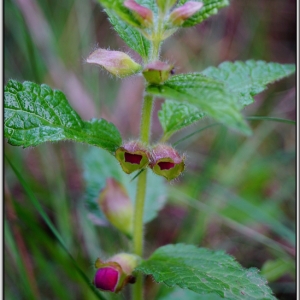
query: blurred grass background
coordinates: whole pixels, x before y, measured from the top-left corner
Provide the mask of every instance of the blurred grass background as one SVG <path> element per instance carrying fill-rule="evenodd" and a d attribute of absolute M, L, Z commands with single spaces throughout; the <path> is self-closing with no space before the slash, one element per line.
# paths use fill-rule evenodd
<path fill-rule="evenodd" d="M 245 267 L 256 267 L 261 269 L 278 299 L 296 299 L 295 268 L 295 125 L 264 121 L 249 121 L 255 133 L 249 139 L 221 127 L 212 127 L 179 144 L 177 148 L 187 156 L 187 170 L 177 182 L 169 184 L 169 203 L 147 228 L 146 255 L 165 243 L 187 242 L 212 249 L 222 249 L 234 256 Z M 138 56 L 123 43 L 110 26 L 102 9 L 96 1 L 64 0 L 4 0 L 4 79 L 6 83 L 10 78 L 45 83 L 64 92 L 72 105 L 84 119 L 104 117 L 116 124 L 125 139 L 138 136 L 142 89 L 142 79 L 137 77 L 120 81 L 112 78 L 98 68 L 86 64 L 84 60 L 96 46 L 125 51 L 139 61 Z M 216 66 L 223 61 L 258 59 L 283 63 L 296 63 L 296 0 L 254 0 L 250 1 L 232 0 L 230 7 L 221 10 L 219 14 L 193 28 L 182 30 L 167 40 L 162 49 L 162 57 L 176 64 L 176 73 L 200 71 L 210 65 Z M 86 146 L 65 142 L 44 145 L 26 150 L 5 144 L 5 154 L 23 176 L 27 189 L 31 190 L 57 229 L 70 252 L 89 278 L 93 278 L 93 263 L 99 255 L 108 256 L 118 250 L 126 250 L 128 243 L 113 228 L 96 226 L 88 219 L 83 200 L 84 186 L 79 152 L 84 153 Z M 72 262 L 34 207 L 16 174 L 5 159 L 4 199 L 5 219 L 5 299 L 98 299 L 76 271 Z M 270 86 L 267 91 L 256 96 L 256 102 L 243 112 L 248 116 L 271 116 L 295 120 L 295 78 L 291 77 Z M 170 142 L 175 142 L 186 135 L 211 123 L 208 119 L 204 120 L 174 136 Z M 157 140 L 162 132 L 156 115 L 162 101 L 157 99 L 153 117 L 153 141 Z M 149 277 L 146 282 L 147 299 L 154 299 L 158 288 Z M 119 296 L 104 295 L 109 299 L 127 299 L 127 292 Z"/>

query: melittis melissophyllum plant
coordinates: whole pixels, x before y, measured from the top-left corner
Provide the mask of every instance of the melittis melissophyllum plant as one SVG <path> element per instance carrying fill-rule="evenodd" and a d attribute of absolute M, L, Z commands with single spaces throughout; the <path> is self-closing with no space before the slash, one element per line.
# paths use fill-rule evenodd
<path fill-rule="evenodd" d="M 253 96 L 263 91 L 268 84 L 295 73 L 295 65 L 250 60 L 243 62 L 224 62 L 218 66 L 209 67 L 199 72 L 174 75 L 174 64 L 161 60 L 160 52 L 163 41 L 180 29 L 198 24 L 229 4 L 228 0 L 177 1 L 171 0 L 98 0 L 106 12 L 113 27 L 130 48 L 140 55 L 141 61 L 136 61 L 127 54 L 117 50 L 97 49 L 88 56 L 86 62 L 99 66 L 118 78 L 143 75 L 145 86 L 140 126 L 140 136 L 124 142 L 115 125 L 103 119 L 82 120 L 69 104 L 63 93 L 44 84 L 40 86 L 32 82 L 18 82 L 12 79 L 6 84 L 4 94 L 5 106 L 5 136 L 11 145 L 25 147 L 36 146 L 44 142 L 71 140 L 87 144 L 104 149 L 95 164 L 90 155 L 85 158 L 85 177 L 87 184 L 93 186 L 93 203 L 88 203 L 93 208 L 97 207 L 99 215 L 127 236 L 131 246 L 126 253 L 117 253 L 109 259 L 97 258 L 95 276 L 91 281 L 97 289 L 118 294 L 127 284 L 132 284 L 132 299 L 139 300 L 143 299 L 143 274 L 149 274 L 158 282 L 173 287 L 188 289 L 185 299 L 189 299 L 189 293 L 199 294 L 199 298 L 204 299 L 209 294 L 217 299 L 274 299 L 272 292 L 256 269 L 244 269 L 229 255 L 190 245 L 181 244 L 169 245 L 159 248 L 146 260 L 143 256 L 144 224 L 152 220 L 164 202 L 155 203 L 152 193 L 164 193 L 164 186 L 161 180 L 170 181 L 181 176 L 185 168 L 185 156 L 168 143 L 170 137 L 178 131 L 200 120 L 205 116 L 209 117 L 243 135 L 251 135 L 251 130 L 242 113 L 244 107 L 254 102 Z M 158 115 L 163 131 L 160 141 L 151 141 L 150 136 L 152 107 L 156 97 L 166 99 Z M 103 175 L 107 180 L 98 183 L 89 181 L 89 172 Z M 109 162 L 110 168 L 102 167 Z"/>

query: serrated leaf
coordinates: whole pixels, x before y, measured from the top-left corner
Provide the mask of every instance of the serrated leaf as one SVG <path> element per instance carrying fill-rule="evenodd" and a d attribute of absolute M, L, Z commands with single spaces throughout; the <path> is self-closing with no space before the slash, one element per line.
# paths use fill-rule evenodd
<path fill-rule="evenodd" d="M 136 19 L 129 9 L 126 8 L 123 4 L 124 0 L 113 0 L 115 1 L 109 0 L 98 0 L 101 5 L 108 11 L 111 13 L 109 14 L 114 14 L 119 17 L 130 25 L 134 27 L 139 27 L 141 26 L 140 22 Z"/>
<path fill-rule="evenodd" d="M 111 155 L 100 149 L 92 148 L 83 154 L 83 168 L 84 172 L 83 175 L 85 183 L 86 183 L 85 198 L 86 205 L 91 217 L 96 223 L 101 224 L 105 223 L 105 218 L 98 205 L 97 201 L 101 190 L 105 187 L 106 179 L 109 178 L 113 178 L 124 186 L 133 204 L 135 201 L 136 188 L 137 180 L 131 181 L 132 176 L 129 176 L 123 172 L 117 160 Z M 152 173 L 153 172 L 148 172 L 147 179 L 148 177 L 148 187 L 146 191 L 146 195 L 144 213 L 144 223 L 148 223 L 155 218 L 158 212 L 163 206 L 166 200 L 166 189 L 164 183 L 163 178 Z"/>
<path fill-rule="evenodd" d="M 192 73 L 190 74 L 181 74 L 172 77 L 162 85 L 151 85 L 146 88 L 147 93 L 166 98 L 183 102 L 187 102 L 198 107 L 200 111 L 208 115 L 227 126 L 240 131 L 245 134 L 250 134 L 251 131 L 240 112 L 242 106 L 238 103 L 238 99 L 226 91 L 226 87 L 223 83 L 207 77 L 199 73 Z"/>
<path fill-rule="evenodd" d="M 289 64 L 269 63 L 262 61 L 249 60 L 245 62 L 238 61 L 234 62 L 224 62 L 217 67 L 210 67 L 201 72 L 202 74 L 219 81 L 223 82 L 228 92 L 234 94 L 238 97 L 241 104 L 245 106 L 254 102 L 253 96 L 265 90 L 267 85 L 275 81 L 291 75 L 295 72 L 295 65 Z"/>
<path fill-rule="evenodd" d="M 220 9 L 229 5 L 229 1 L 227 0 L 199 0 L 195 2 L 201 2 L 204 4 L 200 11 L 189 18 L 180 26 L 185 27 L 190 27 L 200 23 L 211 16 L 217 14 L 219 9 Z M 177 7 L 181 6 L 190 0 L 180 0 L 177 6 Z"/>
<path fill-rule="evenodd" d="M 192 245 L 177 244 L 175 245 L 168 245 L 160 248 L 155 251 L 148 260 L 142 262 L 135 270 L 153 276 L 154 280 L 158 282 L 162 282 L 171 287 L 178 286 L 184 289 L 189 289 L 201 295 L 210 293 L 217 294 L 223 298 L 232 300 L 239 299 L 251 299 L 255 300 L 264 299 L 276 299 L 272 294 L 271 290 L 267 285 L 266 280 L 258 274 L 258 270 L 254 268 L 245 269 L 230 256 L 220 251 L 213 251 L 203 248 L 198 248 Z"/>
<path fill-rule="evenodd" d="M 175 132 L 180 130 L 200 120 L 205 114 L 199 111 L 195 106 L 170 100 L 166 100 L 162 105 L 162 109 L 158 112 L 158 116 L 164 132 L 164 140 L 168 140 Z"/>
<path fill-rule="evenodd" d="M 122 39 L 123 39 L 128 46 L 139 54 L 145 61 L 149 55 L 150 48 L 151 46 L 149 40 L 148 40 L 136 29 L 132 27 L 111 12 L 110 11 L 106 11 L 109 17 L 109 19 L 114 28 Z"/>
<path fill-rule="evenodd" d="M 103 119 L 98 120 L 94 119 L 88 122 L 83 121 L 76 112 L 72 109 L 63 93 L 57 90 L 53 90 L 48 86 L 44 84 L 40 86 L 31 82 L 20 83 L 14 80 L 10 80 L 4 90 L 4 128 L 5 136 L 10 144 L 24 147 L 35 146 L 44 142 L 51 142 L 63 140 L 72 140 L 78 142 L 85 143 L 103 148 L 110 152 L 114 152 L 122 142 L 120 134 L 116 127 L 112 124 Z"/>

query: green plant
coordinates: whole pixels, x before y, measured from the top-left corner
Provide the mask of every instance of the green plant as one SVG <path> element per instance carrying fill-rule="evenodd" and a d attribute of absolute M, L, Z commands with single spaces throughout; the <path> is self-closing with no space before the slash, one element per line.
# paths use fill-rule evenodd
<path fill-rule="evenodd" d="M 124 142 L 115 126 L 103 119 L 84 122 L 69 105 L 65 97 L 61 92 L 52 90 L 46 85 L 41 86 L 28 82 L 22 84 L 12 80 L 5 86 L 5 134 L 10 144 L 23 147 L 34 146 L 47 141 L 72 140 L 103 148 L 111 154 L 116 154 L 123 169 L 129 173 L 139 170 L 135 182 L 128 183 L 128 178 L 117 170 L 107 171 L 105 177 L 116 177 L 124 201 L 128 200 L 130 187 L 135 183 L 137 189 L 132 230 L 126 228 L 125 232 L 133 241 L 132 252 L 139 256 L 143 257 L 143 224 L 155 216 L 152 209 L 144 209 L 144 205 L 149 167 L 157 174 L 170 179 L 176 178 L 183 171 L 185 159 L 166 143 L 174 133 L 208 115 L 219 123 L 247 135 L 252 133 L 240 111 L 253 102 L 253 96 L 264 90 L 267 84 L 294 73 L 294 66 L 252 61 L 221 64 L 218 68 L 210 67 L 200 73 L 173 75 L 173 66 L 163 62 L 158 62 L 161 42 L 180 27 L 193 26 L 208 17 L 222 7 L 228 5 L 227 1 L 204 1 L 203 8 L 201 3 L 181 1 L 170 15 L 169 10 L 175 3 L 171 1 L 157 2 L 158 6 L 152 1 L 139 1 L 139 5 L 133 1 L 100 1 L 108 13 L 112 24 L 119 34 L 131 48 L 140 54 L 143 60 L 143 66 L 133 61 L 128 55 L 118 51 L 97 50 L 90 55 L 87 61 L 99 64 L 116 76 L 123 77 L 142 72 L 146 80 L 145 96 L 142 114 L 140 139 L 134 142 L 134 146 Z M 235 299 L 242 298 L 246 295 L 255 299 L 273 297 L 261 276 L 254 270 L 245 270 L 226 254 L 183 245 L 161 247 L 150 258 L 139 265 L 136 270 L 152 275 L 159 282 L 164 282 L 170 286 L 177 285 L 184 288 L 188 288 L 198 293 L 214 293 L 224 298 Z M 163 129 L 163 135 L 158 146 L 150 142 L 150 131 L 152 107 L 155 96 L 167 98 L 159 114 L 159 118 Z M 137 276 L 137 281 L 133 287 L 133 298 L 142 299 L 142 277 L 139 272 Z M 108 156 L 102 161 L 113 169 L 113 156 Z M 193 8 L 184 6 L 190 15 L 182 14 L 182 6 L 188 4 Z M 109 202 L 112 198 L 107 191 L 105 196 L 102 191 L 103 198 Z M 108 218 L 114 224 L 113 211 Z M 237 285 L 236 278 L 243 278 Z M 223 279 L 226 274 L 229 282 Z M 123 192 L 125 184 L 127 189 Z M 95 189 L 99 192 L 99 186 Z"/>

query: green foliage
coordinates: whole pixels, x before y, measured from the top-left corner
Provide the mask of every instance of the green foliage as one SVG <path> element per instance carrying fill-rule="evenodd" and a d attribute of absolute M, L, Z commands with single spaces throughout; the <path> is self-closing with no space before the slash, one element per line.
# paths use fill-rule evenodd
<path fill-rule="evenodd" d="M 182 27 L 190 27 L 200 23 L 211 16 L 218 13 L 218 10 L 229 5 L 229 1 L 227 0 L 203 0 L 199 1 L 195 0 L 198 2 L 202 2 L 204 4 L 200 11 L 191 17 L 186 20 L 182 25 Z M 178 6 L 180 6 L 189 1 L 190 0 L 180 0 Z"/>
<path fill-rule="evenodd" d="M 73 270 L 77 271 L 82 279 L 82 281 L 86 283 L 89 288 L 95 295 L 99 300 L 107 300 L 99 292 L 90 281 L 86 274 L 80 267 L 77 261 L 68 250 L 66 245 L 62 237 L 54 225 L 38 200 L 31 189 L 26 182 L 21 174 L 8 158 L 6 156 L 6 159 L 10 165 L 25 191 L 32 205 L 37 211 L 47 226 L 47 227 L 53 235 L 55 239 L 60 245 L 62 249 L 67 255 L 73 266 Z"/>
<path fill-rule="evenodd" d="M 169 294 L 165 296 L 159 298 L 158 300 L 199 300 L 199 294 L 196 293 L 190 290 L 182 289 L 178 289 L 180 288 L 176 289 Z M 200 298 L 207 300 L 222 300 L 223 298 L 217 294 L 204 294 L 200 296 L 202 297 Z"/>
<path fill-rule="evenodd" d="M 266 262 L 263 266 L 261 270 L 261 274 L 269 281 L 274 281 L 278 279 L 284 275 L 291 272 L 295 267 L 294 261 L 290 260 L 277 259 L 275 260 L 270 260 Z M 295 274 L 295 269 L 293 273 Z"/>
<path fill-rule="evenodd" d="M 141 55 L 141 57 L 145 60 L 149 56 L 150 50 L 150 42 L 136 29 L 132 27 L 125 22 L 121 20 L 118 16 L 114 15 L 111 11 L 107 10 L 106 12 L 107 12 L 110 21 L 116 31 L 129 47 Z"/>
<path fill-rule="evenodd" d="M 113 1 L 109 0 L 98 0 L 101 5 L 108 10 L 109 10 L 110 13 L 114 14 L 121 19 L 126 22 L 130 25 L 134 27 L 140 27 L 141 24 L 140 23 L 133 15 L 123 4 L 123 0 L 117 0 Z"/>
<path fill-rule="evenodd" d="M 233 62 L 223 62 L 217 67 L 209 67 L 200 73 L 204 75 L 224 83 L 227 91 L 239 98 L 239 102 L 244 106 L 253 103 L 253 96 L 265 90 L 267 85 L 275 81 L 291 75 L 295 72 L 295 65 L 291 64 L 268 63 L 263 61 L 248 60 L 244 62 L 239 61 Z"/>
<path fill-rule="evenodd" d="M 135 201 L 135 197 L 137 180 L 131 181 L 131 177 L 123 172 L 117 160 L 112 156 L 100 149 L 93 148 L 83 154 L 83 162 L 84 178 L 86 185 L 85 200 L 89 211 L 93 216 L 94 221 L 97 223 L 105 223 L 105 218 L 97 202 L 99 196 L 99 192 L 105 187 L 106 179 L 109 178 L 113 178 L 122 184 L 126 190 L 133 204 Z M 147 189 L 146 194 L 144 216 L 144 223 L 148 223 L 155 218 L 158 212 L 164 205 L 166 198 L 166 189 L 162 177 L 157 176 L 150 172 L 148 173 L 149 187 Z"/>
<path fill-rule="evenodd" d="M 189 289 L 199 294 L 207 294 L 211 293 L 218 294 L 223 298 L 232 300 L 235 299 L 276 299 L 272 294 L 271 290 L 266 284 L 266 280 L 258 274 L 258 270 L 253 268 L 249 269 L 245 269 L 230 256 L 220 251 L 216 252 L 203 248 L 198 248 L 191 245 L 178 244 L 164 246 L 156 250 L 149 259 L 143 262 L 135 270 L 152 275 L 155 281 L 164 283 L 169 286 L 178 286 L 184 289 Z"/>
<path fill-rule="evenodd" d="M 163 139 L 166 140 L 170 138 L 172 134 L 200 120 L 204 115 L 204 113 L 201 113 L 195 106 L 174 101 L 170 100 L 166 100 L 162 105 L 161 109 L 158 113 L 159 120 L 161 124 L 163 129 L 164 135 Z"/>
<path fill-rule="evenodd" d="M 114 152 L 122 142 L 120 134 L 114 125 L 103 119 L 98 120 L 94 119 L 88 122 L 82 121 L 78 114 L 71 108 L 65 96 L 61 91 L 53 90 L 45 84 L 40 86 L 31 82 L 20 83 L 14 80 L 10 80 L 4 90 L 4 106 L 5 110 L 4 117 L 5 124 L 4 128 L 5 136 L 10 144 L 24 147 L 35 146 L 44 142 L 51 142 L 63 140 L 71 140 L 96 146 L 106 149 L 110 152 Z"/>
<path fill-rule="evenodd" d="M 227 126 L 235 129 L 245 134 L 250 134 L 251 131 L 240 112 L 242 107 L 238 102 L 236 97 L 227 92 L 225 85 L 221 82 L 215 80 L 198 73 L 191 73 L 189 74 L 181 74 L 172 77 L 162 85 L 151 85 L 146 88 L 146 91 L 151 94 L 183 102 L 187 102 L 196 106 L 204 113 L 212 117 Z"/>

